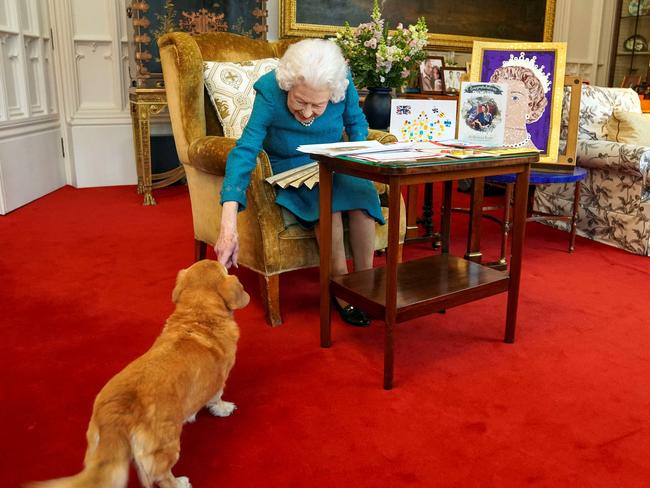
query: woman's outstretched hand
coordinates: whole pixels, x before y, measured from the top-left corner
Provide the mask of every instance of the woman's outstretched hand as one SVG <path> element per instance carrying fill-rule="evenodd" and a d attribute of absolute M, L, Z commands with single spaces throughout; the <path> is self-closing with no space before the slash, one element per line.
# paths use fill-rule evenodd
<path fill-rule="evenodd" d="M 220 231 L 218 239 L 214 249 L 219 262 L 223 264 L 226 268 L 234 267 L 238 267 L 239 242 L 237 228 L 237 220 L 238 202 L 232 201 L 228 201 L 223 203 L 223 210 Z"/>

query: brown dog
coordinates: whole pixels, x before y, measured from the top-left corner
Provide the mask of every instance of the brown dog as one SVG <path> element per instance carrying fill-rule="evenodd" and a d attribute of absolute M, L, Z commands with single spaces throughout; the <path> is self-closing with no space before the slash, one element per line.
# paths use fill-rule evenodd
<path fill-rule="evenodd" d="M 198 410 L 206 406 L 214 416 L 229 416 L 236 407 L 233 403 L 223 401 L 221 397 L 228 375 L 234 363 L 239 332 L 232 311 L 246 306 L 250 299 L 236 276 L 229 276 L 225 267 L 215 261 L 203 260 L 178 273 L 172 299 L 176 306 L 174 313 L 169 317 L 161 334 L 150 349 L 110 380 L 96 397 L 87 433 L 88 444 L 83 470 L 79 475 L 31 485 L 50 488 L 57 487 L 119 488 L 127 486 L 130 459 L 134 460 L 142 485 L 149 488 L 155 484 L 162 488 L 185 488 L 191 486 L 187 477 L 174 478 L 171 469 L 179 458 L 181 429 L 184 422 L 193 421 Z"/>

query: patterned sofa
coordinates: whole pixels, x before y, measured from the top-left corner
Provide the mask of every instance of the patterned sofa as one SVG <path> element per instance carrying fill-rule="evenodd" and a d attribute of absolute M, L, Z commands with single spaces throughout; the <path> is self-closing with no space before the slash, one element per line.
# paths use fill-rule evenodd
<path fill-rule="evenodd" d="M 580 112 L 577 164 L 589 170 L 581 191 L 577 233 L 582 236 L 638 254 L 650 256 L 650 146 L 640 146 L 607 141 L 607 122 L 615 109 L 641 113 L 640 102 L 636 93 L 630 89 L 606 88 L 583 85 Z M 570 214 L 573 200 L 573 184 L 561 185 L 541 185 L 537 187 L 535 197 L 535 210 L 557 214 Z M 565 139 L 568 114 L 566 110 L 567 104 L 565 99 L 561 139 Z M 548 222 L 549 225 L 568 230 L 566 222 Z"/>

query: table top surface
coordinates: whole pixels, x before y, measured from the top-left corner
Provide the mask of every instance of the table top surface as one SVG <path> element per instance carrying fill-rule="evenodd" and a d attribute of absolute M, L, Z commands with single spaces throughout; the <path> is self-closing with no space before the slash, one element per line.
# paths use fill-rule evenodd
<path fill-rule="evenodd" d="M 463 159 L 449 158 L 437 158 L 413 161 L 384 161 L 380 162 L 357 159 L 352 156 L 338 156 L 310 155 L 318 162 L 326 165 L 332 169 L 339 167 L 346 167 L 370 173 L 393 174 L 409 174 L 435 172 L 461 171 L 469 169 L 477 169 L 535 163 L 539 161 L 539 152 L 531 151 L 508 155 L 501 155 L 486 157 L 472 157 Z"/>

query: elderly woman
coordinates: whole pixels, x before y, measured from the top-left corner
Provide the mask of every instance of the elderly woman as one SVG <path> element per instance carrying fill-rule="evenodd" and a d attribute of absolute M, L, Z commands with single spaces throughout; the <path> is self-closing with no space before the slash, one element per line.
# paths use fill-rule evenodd
<path fill-rule="evenodd" d="M 351 141 L 366 140 L 369 127 L 359 106 L 359 99 L 340 49 L 331 41 L 310 38 L 290 46 L 280 61 L 277 69 L 262 76 L 255 84 L 256 96 L 251 116 L 242 135 L 228 157 L 225 178 L 221 194 L 223 209 L 220 233 L 215 249 L 219 260 L 227 267 L 236 266 L 238 253 L 237 212 L 246 207 L 246 191 L 260 149 L 267 151 L 274 174 L 306 164 L 310 161 L 308 155 L 298 152 L 296 147 L 303 144 L 330 143 L 341 141 L 344 128 Z M 371 268 L 373 263 L 375 222 L 384 223 L 377 192 L 372 182 L 345 175 L 334 174 L 332 202 L 332 274 L 344 274 L 348 272 L 343 240 L 342 212 L 348 212 L 349 234 L 355 271 Z M 296 188 L 277 189 L 276 203 L 305 227 L 316 227 L 316 235 L 318 239 L 319 203 L 318 185 L 311 190 L 304 186 Z M 354 326 L 367 326 L 370 322 L 366 314 L 357 308 L 335 299 L 335 305 L 344 321 Z"/>
<path fill-rule="evenodd" d="M 547 101 L 543 84 L 531 70 L 523 66 L 503 66 L 496 69 L 490 78 L 490 82 L 497 83 L 505 83 L 508 87 L 508 97 L 507 101 L 504 140 L 504 146 L 516 148 L 528 148 L 537 149 L 532 140 L 527 128 L 527 124 L 532 124 L 541 118 L 547 105 Z"/>

